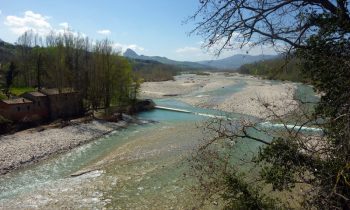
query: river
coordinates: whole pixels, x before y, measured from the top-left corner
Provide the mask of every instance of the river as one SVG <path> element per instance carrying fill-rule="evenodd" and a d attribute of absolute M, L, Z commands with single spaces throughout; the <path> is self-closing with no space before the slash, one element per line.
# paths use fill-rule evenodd
<path fill-rule="evenodd" d="M 193 150 L 203 137 L 201 124 L 210 118 L 204 116 L 155 109 L 148 112 L 139 113 L 137 118 L 156 121 L 158 122 L 145 125 L 131 125 L 125 129 L 114 132 L 104 137 L 74 149 L 67 153 L 55 156 L 36 164 L 0 177 L 0 208 L 4 209 L 23 208 L 29 209 L 33 208 L 46 209 L 58 208 L 89 209 L 188 209 L 195 205 L 196 201 L 191 190 L 191 179 L 186 176 L 188 169 L 188 159 Z M 154 100 L 158 105 L 214 115 L 227 116 L 233 119 L 238 119 L 242 117 L 250 117 L 240 114 L 223 112 L 210 109 L 203 109 L 181 102 L 176 99 L 165 98 Z M 205 93 L 213 96 L 213 103 L 222 99 L 226 94 L 239 91 L 246 85 L 243 81 L 223 89 L 219 89 Z M 251 151 L 255 151 L 259 144 L 253 142 L 242 147 L 238 156 Z M 75 177 L 69 176 L 77 171 L 89 169 L 88 173 Z"/>

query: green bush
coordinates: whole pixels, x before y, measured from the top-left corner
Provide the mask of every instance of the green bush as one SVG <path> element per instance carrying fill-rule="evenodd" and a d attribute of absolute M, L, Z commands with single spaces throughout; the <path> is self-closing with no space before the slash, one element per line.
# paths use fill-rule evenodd
<path fill-rule="evenodd" d="M 8 124 L 12 123 L 12 121 L 7 119 L 1 115 L 0 116 L 0 124 Z"/>

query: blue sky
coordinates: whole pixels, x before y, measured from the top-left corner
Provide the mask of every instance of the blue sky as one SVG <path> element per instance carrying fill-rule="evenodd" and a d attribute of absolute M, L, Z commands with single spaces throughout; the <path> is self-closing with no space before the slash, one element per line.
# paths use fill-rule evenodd
<path fill-rule="evenodd" d="M 199 5 L 199 0 L 82 0 L 0 0 L 0 38 L 8 42 L 12 43 L 16 41 L 19 35 L 27 29 L 32 29 L 44 35 L 52 30 L 59 31 L 67 27 L 75 31 L 94 39 L 102 39 L 107 37 L 113 41 L 117 49 L 127 50 L 125 48 L 131 48 L 140 54 L 165 56 L 172 59 L 179 60 L 187 60 L 194 61 L 217 58 L 213 54 L 209 53 L 205 49 L 201 49 L 202 38 L 194 35 L 190 36 L 188 34 L 194 27 L 194 22 L 183 24 L 184 20 L 195 12 Z M 270 54 L 274 52 L 272 49 L 266 48 L 259 48 L 250 50 L 250 54 L 259 54 L 261 53 Z M 221 56 L 222 58 L 247 51 L 238 49 L 232 51 L 224 52 Z"/>

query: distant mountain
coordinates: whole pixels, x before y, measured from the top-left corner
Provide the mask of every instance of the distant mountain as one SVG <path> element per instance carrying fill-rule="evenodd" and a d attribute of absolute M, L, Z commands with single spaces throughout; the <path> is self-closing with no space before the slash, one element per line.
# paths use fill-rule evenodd
<path fill-rule="evenodd" d="M 161 63 L 170 65 L 174 65 L 181 68 L 192 69 L 204 69 L 208 70 L 213 68 L 212 67 L 202 64 L 196 62 L 184 61 L 177 61 L 169 59 L 165 57 L 156 56 L 152 56 L 138 55 L 137 53 L 130 49 L 127 49 L 124 53 L 123 55 L 128 58 L 136 59 L 141 60 L 147 60 L 156 61 Z"/>
<path fill-rule="evenodd" d="M 254 56 L 252 55 L 236 54 L 238 55 L 231 56 L 223 59 L 213 60 L 200 61 L 198 63 L 215 68 L 220 69 L 236 69 L 243 65 L 260 61 L 272 59 L 277 57 L 277 55 L 258 55 Z"/>
<path fill-rule="evenodd" d="M 126 57 L 131 58 L 138 59 L 139 55 L 134 51 L 128 48 L 124 53 L 123 56 Z"/>

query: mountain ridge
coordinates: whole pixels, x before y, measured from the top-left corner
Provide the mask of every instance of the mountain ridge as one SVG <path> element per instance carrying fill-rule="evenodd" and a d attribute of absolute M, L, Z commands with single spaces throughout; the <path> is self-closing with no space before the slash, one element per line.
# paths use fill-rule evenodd
<path fill-rule="evenodd" d="M 123 54 L 123 56 L 129 58 L 133 59 L 146 60 L 150 60 L 159 62 L 165 64 L 173 65 L 177 66 L 181 68 L 206 69 L 212 69 L 214 68 L 197 62 L 185 61 L 177 61 L 169 59 L 165 57 L 157 56 L 153 56 L 139 55 L 134 51 L 131 49 L 127 49 Z"/>
<path fill-rule="evenodd" d="M 278 55 L 268 55 L 260 54 L 262 55 L 257 55 L 237 54 L 226 58 L 215 60 L 207 60 L 195 62 L 187 61 L 177 61 L 169 59 L 165 57 L 157 56 L 153 56 L 139 55 L 131 49 L 127 49 L 123 55 L 128 58 L 142 60 L 150 60 L 159 62 L 164 64 L 175 65 L 179 67 L 186 68 L 204 69 L 217 71 L 222 70 L 236 70 L 242 65 L 261 61 L 265 60 L 269 60 L 278 57 Z"/>
<path fill-rule="evenodd" d="M 247 64 L 261 61 L 265 60 L 269 60 L 277 57 L 279 55 L 263 55 L 265 54 L 257 55 L 237 54 L 226 58 L 215 60 L 209 60 L 199 61 L 198 63 L 209 66 L 219 69 L 236 69 L 245 64 Z"/>

